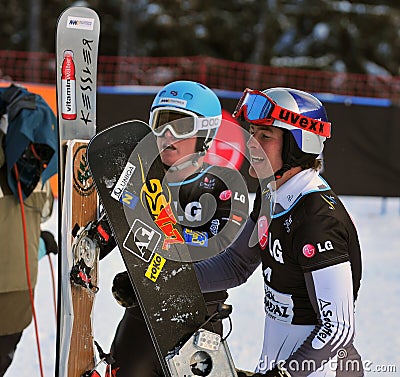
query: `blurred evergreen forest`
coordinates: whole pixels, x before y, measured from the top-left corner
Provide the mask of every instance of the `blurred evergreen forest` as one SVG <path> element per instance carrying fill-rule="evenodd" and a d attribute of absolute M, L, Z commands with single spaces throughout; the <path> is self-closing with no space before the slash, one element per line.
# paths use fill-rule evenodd
<path fill-rule="evenodd" d="M 399 76 L 400 48 L 400 0 L 371 0 L 349 1 L 327 0 L 106 0 L 69 1 L 53 0 L 0 0 L 0 50 L 12 50 L 54 52 L 55 38 L 55 26 L 58 15 L 67 7 L 73 5 L 85 5 L 97 10 L 101 20 L 100 54 L 116 56 L 187 56 L 204 55 L 228 60 L 274 66 L 304 68 L 328 71 L 391 75 Z"/>

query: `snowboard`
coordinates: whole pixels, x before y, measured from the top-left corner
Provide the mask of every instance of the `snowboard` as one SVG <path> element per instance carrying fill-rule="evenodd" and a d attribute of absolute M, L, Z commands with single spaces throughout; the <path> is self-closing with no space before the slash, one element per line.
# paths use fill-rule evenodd
<path fill-rule="evenodd" d="M 78 377 L 95 367 L 95 355 L 92 328 L 92 309 L 97 288 L 98 248 L 86 235 L 86 225 L 97 218 L 98 199 L 86 159 L 86 152 L 88 141 L 96 132 L 96 90 L 98 47 L 100 27 L 99 18 L 93 10 L 85 7 L 72 7 L 66 9 L 58 19 L 56 33 L 56 78 L 59 137 L 59 185 L 58 189 L 59 207 L 59 240 L 60 248 L 58 273 L 59 277 L 56 376 L 63 377 Z"/>
<path fill-rule="evenodd" d="M 208 323 L 207 329 L 203 326 L 207 319 L 207 309 L 191 262 L 192 258 L 182 235 L 182 230 L 176 219 L 168 186 L 164 180 L 164 167 L 159 156 L 155 138 L 147 124 L 140 121 L 133 120 L 114 125 L 95 135 L 90 141 L 87 152 L 89 166 L 99 196 L 131 280 L 137 298 L 148 328 L 165 376 L 190 376 L 194 375 L 216 377 L 236 376 L 233 364 L 227 345 L 212 329 L 212 324 Z"/>

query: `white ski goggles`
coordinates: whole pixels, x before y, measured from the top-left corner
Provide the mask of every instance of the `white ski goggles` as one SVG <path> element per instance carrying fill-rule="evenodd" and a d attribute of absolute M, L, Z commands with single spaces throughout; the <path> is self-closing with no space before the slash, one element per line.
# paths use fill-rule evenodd
<path fill-rule="evenodd" d="M 178 139 L 190 138 L 196 135 L 198 131 L 204 130 L 206 131 L 211 129 L 218 128 L 221 122 L 222 116 L 208 117 L 199 117 L 197 114 L 187 110 L 181 109 L 178 110 L 173 107 L 160 107 L 151 112 L 149 124 L 155 136 L 159 137 L 163 136 L 168 129 L 174 137 Z"/>

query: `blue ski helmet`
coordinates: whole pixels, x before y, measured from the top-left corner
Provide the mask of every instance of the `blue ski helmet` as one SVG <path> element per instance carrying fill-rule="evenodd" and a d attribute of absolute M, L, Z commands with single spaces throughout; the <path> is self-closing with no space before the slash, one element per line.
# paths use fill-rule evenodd
<path fill-rule="evenodd" d="M 200 83 L 192 81 L 175 81 L 168 84 L 159 91 L 154 99 L 151 107 L 149 123 L 154 132 L 156 119 L 161 113 L 165 113 L 169 111 L 176 113 L 180 113 L 185 117 L 193 117 L 200 120 L 193 122 L 194 127 L 192 132 L 188 133 L 188 137 L 197 136 L 198 140 L 196 147 L 196 152 L 205 153 L 210 146 L 216 134 L 222 119 L 222 113 L 220 101 L 214 92 L 206 86 Z"/>

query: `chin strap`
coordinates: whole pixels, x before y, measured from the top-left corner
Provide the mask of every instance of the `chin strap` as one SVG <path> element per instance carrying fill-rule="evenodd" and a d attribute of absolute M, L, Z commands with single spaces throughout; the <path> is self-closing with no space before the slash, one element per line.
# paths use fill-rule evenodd
<path fill-rule="evenodd" d="M 198 161 L 198 159 L 205 153 L 199 152 L 193 158 L 182 163 L 177 165 L 171 166 L 164 165 L 168 171 L 169 170 L 170 172 L 174 172 L 182 170 L 192 166 L 197 167 L 199 166 Z"/>
<path fill-rule="evenodd" d="M 274 173 L 274 178 L 277 179 L 282 178 L 283 174 L 287 171 L 289 171 L 292 167 L 292 166 L 288 164 L 284 164 L 281 168 Z"/>

